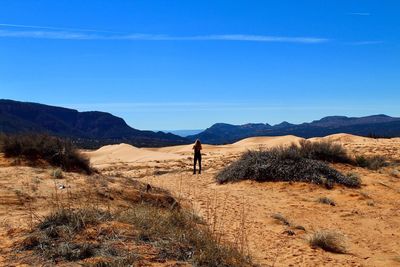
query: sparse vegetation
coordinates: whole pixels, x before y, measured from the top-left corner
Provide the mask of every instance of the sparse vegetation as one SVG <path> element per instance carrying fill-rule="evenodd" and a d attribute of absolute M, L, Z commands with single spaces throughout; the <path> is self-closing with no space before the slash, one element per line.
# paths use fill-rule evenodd
<path fill-rule="evenodd" d="M 201 222 L 198 217 L 184 211 L 166 211 L 145 205 L 141 205 L 120 215 L 120 220 L 129 224 L 133 224 L 138 231 L 137 237 L 141 242 L 150 243 L 154 245 L 160 249 L 159 256 L 162 259 L 172 259 L 192 262 L 196 266 L 250 266 L 250 260 L 242 255 L 233 247 L 224 245 L 218 242 L 212 234 Z"/>
<path fill-rule="evenodd" d="M 17 158 L 21 158 L 28 161 L 28 162 L 35 163 L 42 161 L 48 162 L 52 166 L 58 167 L 66 171 L 73 171 L 84 172 L 90 175 L 93 171 L 90 165 L 89 159 L 80 154 L 70 141 L 42 134 L 25 134 L 23 135 L 3 136 L 0 141 L 0 148 L 6 157 Z"/>
<path fill-rule="evenodd" d="M 342 233 L 331 231 L 323 230 L 315 232 L 309 239 L 309 242 L 312 247 L 318 247 L 323 249 L 323 250 L 335 253 L 340 253 L 342 254 L 347 252 L 347 250 L 345 242 L 345 238 Z"/>
<path fill-rule="evenodd" d="M 193 214 L 182 210 L 161 208 L 153 205 L 137 203 L 131 208 L 121 213 L 111 213 L 95 209 L 86 210 L 78 209 L 72 210 L 60 209 L 46 217 L 23 242 L 23 250 L 34 250 L 38 255 L 52 262 L 64 261 L 77 262 L 90 258 L 102 258 L 101 266 L 127 266 L 140 261 L 140 251 L 134 248 L 142 245 L 156 248 L 158 261 L 175 260 L 188 262 L 198 266 L 252 266 L 251 261 L 232 246 L 221 244 L 202 222 Z M 117 229 L 113 229 L 113 224 L 123 225 L 129 230 L 121 232 Z M 121 246 L 120 244 L 136 244 L 132 246 Z"/>
<path fill-rule="evenodd" d="M 355 161 L 356 165 L 363 168 L 367 168 L 371 170 L 377 170 L 383 167 L 385 167 L 389 165 L 385 157 L 379 155 L 371 156 L 366 156 L 362 155 L 360 156 L 356 156 Z"/>
<path fill-rule="evenodd" d="M 329 205 L 334 206 L 336 206 L 336 202 L 332 199 L 327 197 L 321 197 L 316 200 L 320 203 Z"/>
<path fill-rule="evenodd" d="M 258 181 L 297 181 L 313 183 L 323 185 L 331 189 L 336 182 L 349 187 L 359 187 L 361 183 L 359 179 L 354 179 L 354 177 L 348 177 L 342 174 L 325 163 L 317 159 L 320 153 L 312 153 L 313 149 L 307 144 L 299 147 L 294 145 L 287 147 L 272 148 L 267 150 L 249 151 L 245 153 L 235 162 L 229 165 L 217 174 L 216 178 L 219 183 L 233 182 L 246 179 Z M 327 160 L 329 153 L 325 153 L 320 157 Z M 332 161 L 336 158 L 331 155 L 330 158 Z M 326 144 L 321 147 L 331 147 Z M 342 150 L 338 150 L 341 156 Z M 339 155 L 338 158 L 343 159 Z"/>

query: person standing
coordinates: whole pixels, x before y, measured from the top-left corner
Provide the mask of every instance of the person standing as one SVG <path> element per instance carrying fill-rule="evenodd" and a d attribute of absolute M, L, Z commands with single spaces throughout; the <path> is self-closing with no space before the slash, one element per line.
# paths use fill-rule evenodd
<path fill-rule="evenodd" d="M 193 174 L 196 174 L 196 164 L 198 160 L 199 168 L 199 172 L 197 173 L 201 174 L 201 153 L 202 147 L 201 143 L 199 139 L 197 139 L 193 147 L 194 153 L 194 165 Z"/>

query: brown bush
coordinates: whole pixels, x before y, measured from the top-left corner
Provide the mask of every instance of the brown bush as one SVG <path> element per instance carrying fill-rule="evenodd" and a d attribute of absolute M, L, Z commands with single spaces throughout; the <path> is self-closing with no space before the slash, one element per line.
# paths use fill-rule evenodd
<path fill-rule="evenodd" d="M 43 160 L 47 162 L 52 166 L 59 167 L 66 171 L 73 171 L 84 172 L 90 175 L 94 170 L 90 167 L 90 161 L 80 153 L 70 141 L 63 139 L 42 134 L 25 134 L 23 135 L 17 135 L 3 136 L 0 141 L 1 143 L 0 148 L 6 157 L 22 158 L 30 162 L 34 163 L 40 160 Z"/>
<path fill-rule="evenodd" d="M 352 177 L 347 177 L 324 162 L 310 157 L 311 152 L 303 153 L 303 149 L 293 145 L 289 147 L 280 147 L 257 151 L 249 151 L 245 153 L 236 161 L 230 164 L 217 174 L 216 179 L 219 183 L 232 182 L 246 179 L 260 181 L 277 181 L 308 182 L 323 185 L 331 189 L 335 183 L 341 184 L 350 187 L 360 187 L 361 181 Z"/>

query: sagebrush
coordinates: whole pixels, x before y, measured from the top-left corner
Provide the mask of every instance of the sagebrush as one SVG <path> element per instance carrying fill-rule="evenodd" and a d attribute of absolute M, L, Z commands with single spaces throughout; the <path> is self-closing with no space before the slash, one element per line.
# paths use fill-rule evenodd
<path fill-rule="evenodd" d="M 320 157 L 324 159 L 328 158 L 332 161 L 341 160 L 345 160 L 341 156 L 337 157 L 324 153 L 314 153 L 312 149 L 307 145 L 298 147 L 293 145 L 288 147 L 278 147 L 265 150 L 253 151 L 249 151 L 245 153 L 236 161 L 230 164 L 217 174 L 216 178 L 219 183 L 231 182 L 248 179 L 262 182 L 265 181 L 290 181 L 294 182 L 299 181 L 313 183 L 323 185 L 331 189 L 335 183 L 341 184 L 350 187 L 360 187 L 361 183 L 360 179 L 352 177 L 348 177 L 331 167 L 326 163 L 317 159 Z M 342 151 L 338 150 L 342 156 Z"/>
<path fill-rule="evenodd" d="M 88 158 L 84 157 L 69 140 L 50 136 L 43 134 L 23 134 L 21 135 L 12 135 L 2 136 L 0 140 L 0 148 L 6 157 L 22 158 L 33 163 L 43 160 L 53 166 L 58 167 L 66 171 L 74 171 L 83 172 L 90 174 L 94 171 L 90 166 L 90 162 Z"/>

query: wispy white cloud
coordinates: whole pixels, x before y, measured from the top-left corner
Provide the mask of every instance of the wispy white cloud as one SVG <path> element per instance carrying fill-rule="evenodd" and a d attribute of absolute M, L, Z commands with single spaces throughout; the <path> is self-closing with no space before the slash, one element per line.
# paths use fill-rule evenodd
<path fill-rule="evenodd" d="M 363 16 L 370 16 L 371 14 L 367 12 L 352 12 L 347 14 L 350 14 L 348 15 Z"/>
<path fill-rule="evenodd" d="M 73 28 L 56 27 L 46 26 L 26 25 L 16 24 L 12 24 L 0 23 L 0 27 L 15 28 L 27 28 L 31 29 L 50 30 L 55 30 L 68 31 L 72 31 L 91 32 L 110 33 L 122 33 L 120 32 L 104 30 L 91 29 Z"/>
<path fill-rule="evenodd" d="M 354 42 L 350 42 L 346 44 L 353 45 L 357 45 L 355 46 L 360 45 L 358 46 L 365 45 L 374 45 L 383 44 L 386 42 L 382 41 L 358 41 Z"/>
<path fill-rule="evenodd" d="M 51 31 L 20 31 L 0 30 L 0 37 L 7 38 L 23 38 L 46 39 L 53 39 L 76 40 L 91 40 L 98 39 L 102 36 L 93 35 L 95 34 L 88 34 L 76 32 Z"/>
<path fill-rule="evenodd" d="M 28 25 L 6 24 L 0 24 L 0 27 L 5 28 L 0 31 L 0 37 L 7 38 L 25 38 L 48 39 L 81 40 L 119 40 L 142 41 L 236 41 L 259 42 L 270 42 L 293 43 L 313 44 L 329 42 L 331 39 L 316 37 L 301 37 L 278 36 L 258 35 L 236 34 L 201 35 L 187 36 L 177 36 L 161 34 L 141 34 L 137 33 L 131 34 L 89 29 L 76 29 L 52 27 L 47 27 Z M 28 28 L 33 30 L 25 30 Z"/>
<path fill-rule="evenodd" d="M 132 41 L 215 41 L 248 42 L 283 43 L 316 44 L 326 43 L 335 41 L 333 39 L 317 37 L 299 37 L 259 35 L 239 34 L 226 34 L 204 35 L 182 36 L 177 36 L 165 34 L 152 34 L 130 33 L 124 33 L 120 32 L 91 29 L 53 27 L 45 26 L 10 24 L 0 23 L 0 38 L 21 38 L 44 39 L 73 40 L 109 40 Z M 374 41 L 369 40 L 365 41 L 359 41 L 349 42 L 340 41 L 339 44 L 356 45 L 375 45 L 384 43 L 384 41 Z M 358 15 L 366 15 L 370 13 L 350 13 Z"/>
<path fill-rule="evenodd" d="M 256 35 L 234 34 L 211 35 L 191 36 L 179 36 L 157 35 L 136 34 L 132 35 L 119 36 L 121 39 L 138 40 L 165 40 L 200 41 L 204 40 L 215 41 L 241 41 L 264 42 L 276 42 L 299 43 L 322 43 L 330 41 L 326 38 L 308 37 L 290 37 L 276 36 Z"/>

